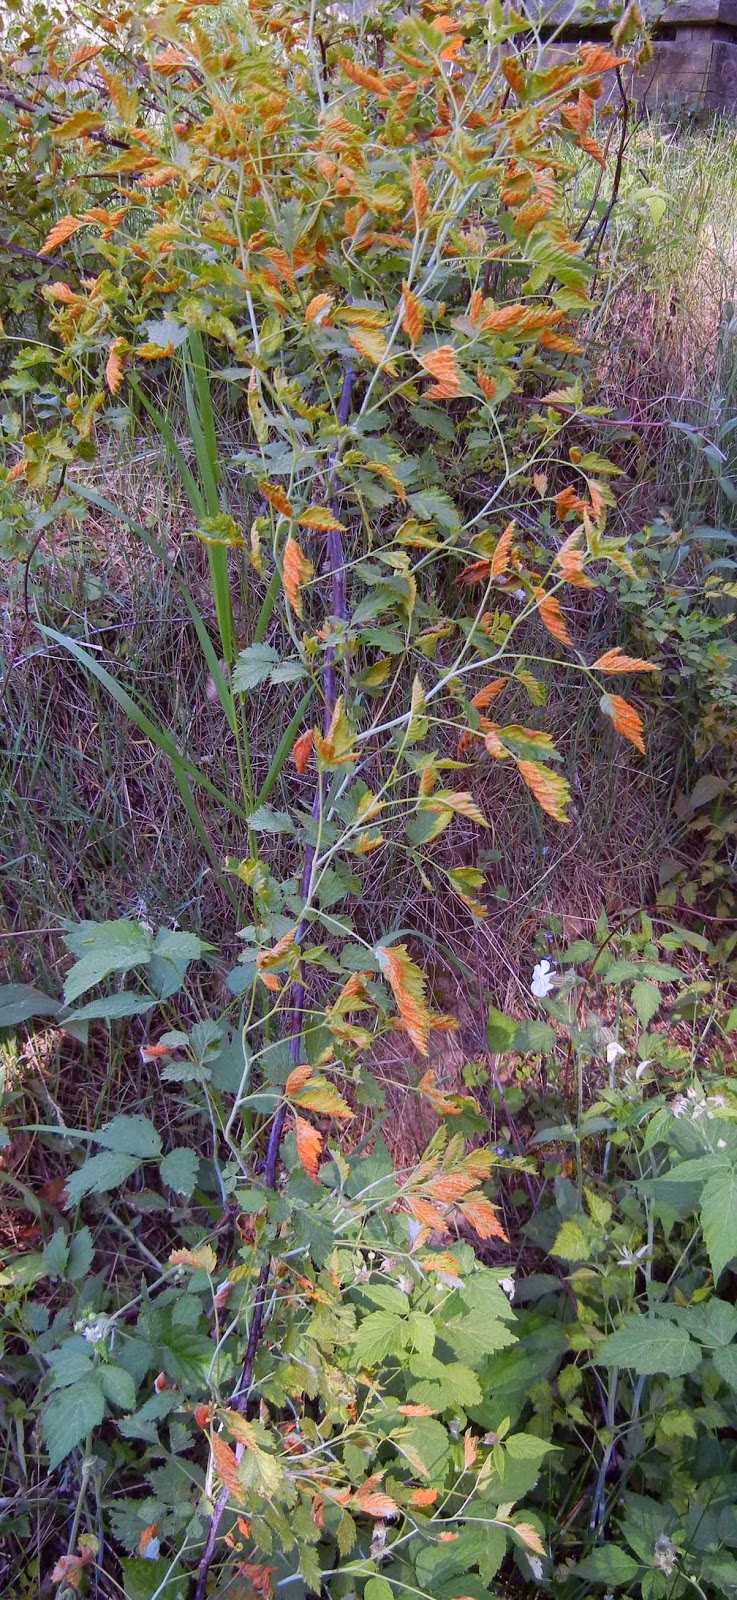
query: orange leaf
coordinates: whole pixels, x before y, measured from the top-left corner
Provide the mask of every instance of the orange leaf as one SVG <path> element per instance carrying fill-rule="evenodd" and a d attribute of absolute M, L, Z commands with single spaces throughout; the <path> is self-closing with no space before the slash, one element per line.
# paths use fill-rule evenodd
<path fill-rule="evenodd" d="M 377 946 L 375 952 L 382 973 L 391 987 L 400 1016 L 413 1043 L 422 1055 L 427 1055 L 427 1044 L 431 1020 L 425 997 L 425 980 L 421 969 L 413 962 L 405 945 L 396 945 L 391 947 Z"/>
<path fill-rule="evenodd" d="M 82 224 L 82 219 L 68 214 L 57 220 L 52 227 L 43 244 L 38 251 L 39 256 L 43 256 L 51 252 L 59 245 L 63 243 L 74 234 Z"/>
<path fill-rule="evenodd" d="M 305 309 L 305 321 L 309 323 L 318 320 L 322 326 L 330 322 L 329 311 L 333 304 L 332 297 L 326 293 L 320 293 L 312 297 Z"/>
<path fill-rule="evenodd" d="M 419 358 L 420 364 L 437 382 L 425 393 L 436 398 L 450 398 L 461 393 L 460 380 L 456 363 L 456 353 L 452 345 L 446 344 L 436 348 Z"/>
<path fill-rule="evenodd" d="M 469 1429 L 465 1431 L 463 1438 L 464 1465 L 467 1471 L 472 1467 L 476 1459 L 478 1451 L 477 1442 Z"/>
<path fill-rule="evenodd" d="M 640 658 L 631 657 L 623 653 L 620 647 L 614 647 L 600 656 L 593 664 L 593 669 L 608 673 L 622 673 L 655 672 L 660 671 L 659 667 L 653 663 Z"/>
<path fill-rule="evenodd" d="M 418 1488 L 413 1491 L 409 1502 L 416 1507 L 428 1507 L 434 1504 L 438 1496 L 438 1490 L 435 1488 Z"/>
<path fill-rule="evenodd" d="M 571 798 L 569 785 L 565 779 L 541 763 L 528 760 L 517 760 L 516 765 L 522 778 L 537 800 L 543 811 L 561 823 L 567 823 L 570 819 L 565 815 L 565 810 Z"/>
<path fill-rule="evenodd" d="M 197 1425 L 202 1428 L 207 1427 L 209 1420 L 209 1406 L 203 1402 L 195 1408 L 194 1415 L 194 1419 Z"/>
<path fill-rule="evenodd" d="M 537 610 L 546 629 L 557 641 L 563 644 L 571 644 L 565 621 L 558 600 L 554 595 L 537 590 Z"/>
<path fill-rule="evenodd" d="M 307 528 L 325 532 L 334 531 L 345 531 L 345 525 L 333 515 L 327 507 L 319 506 L 313 506 L 302 512 L 298 513 L 296 519 L 299 525 Z"/>
<path fill-rule="evenodd" d="M 495 759 L 502 760 L 506 758 L 509 753 L 499 737 L 496 730 L 496 726 L 486 728 L 484 735 L 484 741 L 485 747 L 490 756 Z"/>
<path fill-rule="evenodd" d="M 638 749 L 641 753 L 645 754 L 642 719 L 636 709 L 621 696 L 614 694 L 606 694 L 601 697 L 600 705 L 605 714 L 611 717 L 616 729 Z"/>
<path fill-rule="evenodd" d="M 123 358 L 126 347 L 126 341 L 121 337 L 117 337 L 112 342 L 108 355 L 105 371 L 106 382 L 111 395 L 117 394 L 122 381 L 124 366 Z"/>
<path fill-rule="evenodd" d="M 56 1584 L 65 1582 L 67 1588 L 75 1591 L 80 1589 L 83 1569 L 86 1557 L 73 1554 L 65 1554 L 58 1558 L 50 1574 L 50 1582 Z"/>
<path fill-rule="evenodd" d="M 354 1503 L 364 1512 L 376 1518 L 391 1518 L 399 1514 L 399 1509 L 395 1501 L 386 1494 L 364 1485 L 354 1495 Z"/>
<path fill-rule="evenodd" d="M 318 1129 L 305 1119 L 296 1116 L 295 1121 L 295 1132 L 297 1155 L 304 1170 L 313 1180 L 317 1181 L 323 1142 L 322 1136 Z"/>
<path fill-rule="evenodd" d="M 478 1194 L 469 1196 L 459 1202 L 459 1208 L 466 1220 L 482 1240 L 494 1237 L 507 1241 L 507 1236 L 497 1217 L 495 1207 L 480 1191 Z"/>
<path fill-rule="evenodd" d="M 290 535 L 286 542 L 283 559 L 282 576 L 284 589 L 288 602 L 298 617 L 302 617 L 301 587 L 314 576 L 314 567 L 304 554 L 297 540 Z"/>
<path fill-rule="evenodd" d="M 536 1554 L 543 1557 L 547 1554 L 539 1534 L 535 1528 L 531 1525 L 526 1523 L 518 1523 L 513 1525 L 513 1530 L 523 1542 L 525 1546 Z"/>
<path fill-rule="evenodd" d="M 491 570 L 491 562 L 487 559 L 481 558 L 469 564 L 460 571 L 455 579 L 457 583 L 471 586 L 485 581 L 489 578 Z"/>
<path fill-rule="evenodd" d="M 165 75 L 169 75 L 178 70 L 191 68 L 191 62 L 185 52 L 175 46 L 170 45 L 153 57 L 152 64 L 155 70 Z"/>
<path fill-rule="evenodd" d="M 427 1191 L 433 1200 L 448 1203 L 453 1203 L 461 1199 L 475 1186 L 476 1176 L 461 1172 L 441 1172 L 427 1184 Z"/>
<path fill-rule="evenodd" d="M 290 1073 L 285 1084 L 285 1091 L 287 1095 L 290 1095 L 303 1086 L 312 1075 L 312 1067 L 308 1064 L 299 1064 Z"/>
<path fill-rule="evenodd" d="M 260 973 L 279 964 L 290 949 L 295 937 L 296 929 L 292 928 L 285 933 L 274 945 L 258 952 L 256 959 L 256 963 Z"/>
<path fill-rule="evenodd" d="M 446 1543 L 455 1542 L 460 1536 L 458 1531 L 446 1530 L 440 1533 L 439 1538 L 439 1542 Z"/>
<path fill-rule="evenodd" d="M 507 571 L 508 559 L 511 550 L 516 524 L 514 519 L 505 529 L 498 542 L 491 561 L 490 574 L 493 580 L 499 578 Z"/>
<path fill-rule="evenodd" d="M 522 304 L 514 303 L 486 313 L 483 319 L 482 326 L 485 330 L 496 332 L 505 332 L 520 322 L 524 318 L 526 309 Z"/>
<path fill-rule="evenodd" d="M 429 1201 L 418 1196 L 410 1196 L 407 1203 L 414 1217 L 425 1228 L 446 1234 L 450 1233 L 444 1214 Z"/>
<path fill-rule="evenodd" d="M 401 326 L 414 344 L 421 338 L 424 325 L 424 309 L 419 301 L 409 288 L 406 282 L 402 283 L 402 307 Z"/>
<path fill-rule="evenodd" d="M 261 1600 L 268 1600 L 273 1592 L 273 1579 L 274 1567 L 254 1563 L 238 1562 L 238 1571 L 245 1577 Z"/>
<path fill-rule="evenodd" d="M 157 1532 L 158 1522 L 153 1522 L 146 1527 L 142 1532 L 138 1542 L 138 1551 L 139 1555 L 143 1555 L 149 1542 Z"/>
<path fill-rule="evenodd" d="M 167 1045 L 159 1043 L 140 1047 L 140 1053 L 141 1059 L 145 1062 L 159 1059 L 171 1054 L 181 1046 L 175 1045 Z"/>
<path fill-rule="evenodd" d="M 471 701 L 471 705 L 478 710 L 484 710 L 490 703 L 501 691 L 506 686 L 507 678 L 496 678 L 479 690 L 473 697 Z"/>
<path fill-rule="evenodd" d="M 292 506 L 286 494 L 280 486 L 270 484 L 267 480 L 258 480 L 258 486 L 265 499 L 281 514 L 290 518 L 294 515 Z"/>
<path fill-rule="evenodd" d="M 311 728 L 297 738 L 291 752 L 296 771 L 301 775 L 306 771 L 314 741 L 314 732 Z"/>
<path fill-rule="evenodd" d="M 212 1434 L 210 1442 L 215 1469 L 223 1484 L 236 1499 L 242 1499 L 242 1491 L 235 1454 L 222 1437 L 217 1434 Z"/>
<path fill-rule="evenodd" d="M 459 1276 L 459 1264 L 455 1257 L 448 1251 L 443 1251 L 424 1255 L 421 1262 L 423 1270 L 434 1271 L 453 1276 Z"/>
<path fill-rule="evenodd" d="M 479 387 L 487 400 L 492 401 L 495 397 L 497 386 L 495 379 L 484 373 L 480 365 L 477 366 L 476 377 Z"/>
<path fill-rule="evenodd" d="M 343 57 L 339 58 L 341 68 L 347 77 L 360 86 L 371 90 L 376 94 L 384 96 L 388 92 L 386 84 L 379 74 L 365 68 L 358 63 Z"/>
<path fill-rule="evenodd" d="M 427 188 L 418 163 L 413 156 L 411 163 L 410 172 L 412 198 L 415 215 L 418 226 L 421 224 L 427 212 L 429 202 Z"/>
<path fill-rule="evenodd" d="M 411 1418 L 424 1417 L 428 1417 L 434 1415 L 432 1408 L 423 1404 L 414 1404 L 409 1403 L 398 1406 L 398 1410 L 401 1415 Z"/>

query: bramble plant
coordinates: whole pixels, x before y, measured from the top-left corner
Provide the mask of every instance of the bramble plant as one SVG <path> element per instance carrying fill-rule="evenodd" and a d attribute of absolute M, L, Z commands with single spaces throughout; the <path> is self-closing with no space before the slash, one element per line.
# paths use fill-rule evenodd
<path fill-rule="evenodd" d="M 121 1111 L 96 1132 L 49 1124 L 41 1132 L 90 1149 L 66 1183 L 67 1212 L 41 1254 L 21 1257 L 4 1278 L 7 1326 L 43 1379 L 41 1434 L 51 1473 L 83 1455 L 68 1541 L 50 1576 L 76 1592 L 113 1564 L 129 1597 L 319 1591 L 384 1600 L 403 1592 L 481 1599 L 509 1553 L 523 1582 L 542 1581 L 547 1558 L 542 1517 L 520 1509 L 552 1447 L 537 1429 L 483 1421 L 495 1354 L 515 1342 L 514 1317 L 496 1273 L 452 1234 L 459 1221 L 475 1241 L 507 1241 L 487 1184 L 516 1160 L 464 1142 L 486 1128 L 473 1096 L 443 1092 L 428 1065 L 417 1088 L 442 1123 L 417 1167 L 395 1173 L 375 1125 L 349 1150 L 356 1110 L 380 1107 L 380 1090 L 362 1064 L 378 1034 L 399 1027 L 420 1058 L 452 1019 L 436 1012 L 404 929 L 366 929 L 358 911 L 375 851 L 409 857 L 426 892 L 456 896 L 472 918 L 483 916 L 483 872 L 460 844 L 451 864 L 432 847 L 459 822 L 490 826 L 473 792 L 473 759 L 497 764 L 500 800 L 522 786 L 546 815 L 564 824 L 571 798 L 559 751 L 536 716 L 546 699 L 540 667 L 563 661 L 623 737 L 644 751 L 642 715 L 610 682 L 655 668 L 615 647 L 587 661 L 563 605 L 611 568 L 632 572 L 624 540 L 606 532 L 614 468 L 596 452 L 567 442 L 567 430 L 589 414 L 571 321 L 585 307 L 592 266 L 563 220 L 562 187 L 581 161 L 605 162 L 595 131 L 602 78 L 621 58 L 598 44 L 546 66 L 528 22 L 513 10 L 469 4 L 402 17 L 382 8 L 361 22 L 313 7 L 189 5 L 92 14 L 72 30 L 52 14 L 10 17 L 4 93 L 16 143 L 38 162 L 42 138 L 61 204 L 34 256 L 53 265 L 48 337 L 19 343 L 7 381 L 5 515 L 21 533 L 26 579 L 49 526 L 102 506 L 167 562 L 157 539 L 96 489 L 92 472 L 102 431 L 146 418 L 178 471 L 209 566 L 218 643 L 183 588 L 242 788 L 226 793 L 150 714 L 143 695 L 70 634 L 39 623 L 41 635 L 75 658 L 165 756 L 214 870 L 226 853 L 198 815 L 197 790 L 221 801 L 244 842 L 225 862 L 243 944 L 223 1016 L 192 1019 L 191 967 L 214 953 L 197 935 L 125 919 L 70 927 L 63 1002 L 22 985 L 4 993 L 3 1026 L 43 1017 L 83 1040 L 91 1022 L 160 1016 L 143 1058 L 181 1096 L 198 1143 L 168 1147 L 146 1115 Z M 146 1247 L 147 1279 L 116 1302 L 84 1220 L 111 1211 L 133 1248 L 138 1235 L 115 1211 L 128 1185 L 167 1215 L 172 1253 L 162 1262 Z M 264 779 L 258 782 L 252 708 L 266 694 L 280 709 L 281 735 Z M 248 638 L 233 596 L 244 573 L 260 609 Z M 236 456 L 224 457 L 218 423 L 227 410 L 244 441 Z M 53 1308 L 30 1290 L 52 1283 Z"/>

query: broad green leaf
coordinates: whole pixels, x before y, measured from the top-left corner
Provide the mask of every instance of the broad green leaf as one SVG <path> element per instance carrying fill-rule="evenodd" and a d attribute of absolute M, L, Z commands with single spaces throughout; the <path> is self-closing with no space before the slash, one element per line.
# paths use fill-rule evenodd
<path fill-rule="evenodd" d="M 66 939 L 67 944 L 79 958 L 67 975 L 64 986 L 64 1000 L 67 1005 L 73 1003 L 79 996 L 113 972 L 123 973 L 137 966 L 147 964 L 151 957 L 153 943 L 151 934 L 137 922 L 119 920 L 94 924 L 88 922 Z"/>
<path fill-rule="evenodd" d="M 47 995 L 27 984 L 9 984 L 0 986 L 0 1028 L 11 1027 L 36 1017 L 55 1016 L 61 1009 L 60 1003 Z"/>
<path fill-rule="evenodd" d="M 549 1024 L 537 1019 L 527 1019 L 517 1023 L 514 1039 L 514 1050 L 520 1053 L 549 1051 L 554 1047 L 556 1040 L 555 1030 Z"/>
<path fill-rule="evenodd" d="M 642 1026 L 646 1028 L 661 1005 L 661 994 L 657 985 L 649 981 L 645 980 L 634 983 L 631 993 L 632 1003 Z"/>
<path fill-rule="evenodd" d="M 372 1577 L 366 1583 L 363 1590 L 364 1600 L 394 1600 L 394 1593 L 390 1585 L 384 1578 Z"/>
<path fill-rule="evenodd" d="M 702 1358 L 701 1351 L 685 1330 L 660 1319 L 634 1313 L 627 1317 L 620 1328 L 608 1336 L 598 1348 L 595 1357 L 596 1364 L 608 1367 L 619 1366 L 630 1368 L 642 1377 L 662 1373 L 674 1378 L 690 1373 L 698 1366 Z"/>
<path fill-rule="evenodd" d="M 730 1168 L 716 1174 L 708 1180 L 702 1195 L 700 1217 L 706 1247 L 711 1264 L 715 1285 L 722 1271 L 737 1253 L 737 1169 Z"/>
<path fill-rule="evenodd" d="M 604 1584 L 613 1588 L 628 1584 L 635 1578 L 639 1570 L 639 1566 L 632 1556 L 618 1546 L 610 1543 L 599 1546 L 575 1567 L 575 1576 L 584 1578 L 592 1582 Z"/>
<path fill-rule="evenodd" d="M 400 1454 L 406 1457 L 413 1471 L 432 1482 L 442 1482 L 450 1446 L 448 1435 L 442 1424 L 436 1418 L 421 1418 L 415 1420 L 405 1429 L 397 1430 L 394 1435 L 394 1442 Z"/>
<path fill-rule="evenodd" d="M 171 1188 L 189 1199 L 196 1184 L 199 1167 L 199 1157 L 194 1150 L 184 1147 L 178 1147 L 168 1153 L 162 1160 L 160 1166 L 160 1173 L 162 1181 Z"/>
<path fill-rule="evenodd" d="M 119 1114 L 94 1135 L 96 1142 L 104 1146 L 107 1150 L 144 1159 L 159 1157 L 161 1150 L 161 1139 L 150 1119 L 141 1114 Z"/>
<path fill-rule="evenodd" d="M 677 1321 L 689 1334 L 707 1348 L 716 1349 L 729 1345 L 737 1334 L 737 1308 L 732 1304 L 715 1296 L 708 1301 L 677 1311 Z"/>
<path fill-rule="evenodd" d="M 492 1006 L 487 1011 L 486 1031 L 489 1047 L 493 1054 L 506 1052 L 514 1048 L 513 1044 L 518 1026 L 517 1022 Z"/>
<path fill-rule="evenodd" d="M 105 1402 L 102 1389 L 96 1377 L 88 1376 L 60 1392 L 53 1394 L 45 1404 L 41 1413 L 42 1427 L 49 1454 L 49 1470 L 53 1471 L 77 1445 L 83 1442 L 88 1434 L 101 1423 L 105 1410 Z"/>
<path fill-rule="evenodd" d="M 235 692 L 246 693 L 256 688 L 270 677 L 272 670 L 279 662 L 279 654 L 273 646 L 265 642 L 251 644 L 239 653 L 232 675 L 232 685 Z"/>
<path fill-rule="evenodd" d="M 67 1202 L 70 1208 L 75 1205 L 88 1193 L 105 1193 L 122 1186 L 140 1164 L 138 1157 L 108 1151 L 104 1151 L 88 1159 L 82 1166 L 67 1179 L 66 1186 Z"/>
<path fill-rule="evenodd" d="M 715 1368 L 721 1377 L 736 1394 L 737 1392 L 737 1345 L 732 1344 L 715 1350 L 712 1357 Z"/>
<path fill-rule="evenodd" d="M 418 517 L 425 521 L 434 521 L 452 533 L 460 529 L 461 519 L 458 510 L 450 496 L 443 490 L 433 488 L 416 493 L 410 494 L 408 498 L 411 507 Z"/>
<path fill-rule="evenodd" d="M 406 1322 L 396 1314 L 385 1310 L 379 1310 L 362 1319 L 356 1332 L 354 1344 L 355 1361 L 359 1365 L 374 1366 L 389 1355 L 401 1355 L 406 1348 L 408 1333 Z"/>
<path fill-rule="evenodd" d="M 269 834 L 288 833 L 294 833 L 295 829 L 292 820 L 286 812 L 274 811 L 267 805 L 260 805 L 253 810 L 247 820 L 249 828 L 255 832 L 261 832 Z"/>
<path fill-rule="evenodd" d="M 72 1335 L 58 1350 L 52 1351 L 48 1358 L 52 1376 L 52 1389 L 60 1389 L 72 1385 L 89 1376 L 93 1370 L 93 1356 L 90 1344 L 80 1335 Z"/>
<path fill-rule="evenodd" d="M 176 1571 L 167 1580 L 172 1564 L 169 1557 L 160 1556 L 153 1559 L 147 1559 L 140 1557 L 126 1558 L 121 1562 L 125 1600 L 153 1600 L 154 1595 L 159 1600 L 179 1600 L 183 1592 L 181 1574 Z"/>
<path fill-rule="evenodd" d="M 568 1262 L 585 1261 L 589 1260 L 593 1254 L 592 1243 L 588 1230 L 580 1221 L 574 1218 L 569 1218 L 562 1223 L 558 1231 L 552 1249 L 553 1254 Z"/>
<path fill-rule="evenodd" d="M 150 1012 L 158 1002 L 146 995 L 133 992 L 124 992 L 91 1001 L 68 1013 L 64 1013 L 62 1021 L 65 1026 L 67 1022 L 79 1022 L 99 1019 L 109 1021 L 135 1016 L 141 1016 Z"/>
<path fill-rule="evenodd" d="M 122 1367 L 114 1364 L 105 1364 L 98 1369 L 98 1377 L 107 1400 L 121 1410 L 132 1412 L 136 1403 L 136 1388 L 133 1378 L 129 1372 Z"/>
<path fill-rule="evenodd" d="M 74 1282 L 84 1277 L 91 1266 L 94 1254 L 94 1247 L 91 1232 L 86 1226 L 74 1232 L 71 1242 L 66 1270 L 69 1278 Z"/>

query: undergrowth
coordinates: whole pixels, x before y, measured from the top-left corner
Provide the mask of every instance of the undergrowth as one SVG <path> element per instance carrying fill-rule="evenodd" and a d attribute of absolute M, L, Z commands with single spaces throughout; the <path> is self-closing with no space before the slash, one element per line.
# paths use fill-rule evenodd
<path fill-rule="evenodd" d="M 318 1594 L 384 1600 L 620 1590 L 650 1600 L 737 1590 L 733 1501 L 737 1222 L 734 1122 L 734 561 L 734 241 L 720 219 L 735 169 L 717 128 L 685 147 L 606 98 L 642 22 L 629 6 L 608 47 L 583 45 L 550 67 L 522 16 L 473 4 L 353 18 L 298 6 L 141 4 L 101 16 L 17 8 L 3 25 L 3 123 L 6 278 L 0 521 L 9 574 L 3 641 L 4 937 L 10 981 L 0 992 L 3 1111 L 3 1509 L 7 1592 L 164 1600 Z M 683 331 L 700 314 L 709 339 Z"/>

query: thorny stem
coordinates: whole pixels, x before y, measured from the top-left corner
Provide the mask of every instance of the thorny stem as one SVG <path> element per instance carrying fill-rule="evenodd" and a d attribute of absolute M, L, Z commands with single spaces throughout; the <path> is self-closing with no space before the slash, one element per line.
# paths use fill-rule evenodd
<path fill-rule="evenodd" d="M 247 1407 L 255 1361 L 265 1317 L 271 1262 L 267 1253 L 260 1268 L 243 1366 L 231 1399 L 233 1410 L 242 1411 Z M 332 615 L 345 621 L 346 614 L 345 573 L 340 530 L 330 530 L 325 555 L 325 565 L 331 576 Z M 223 1484 L 214 1502 L 206 1539 L 198 1569 L 193 1600 L 204 1600 L 210 1566 L 212 1562 L 220 1521 L 229 1497 L 229 1489 Z M 288 1103 L 283 1099 L 274 1118 L 269 1135 L 264 1166 L 264 1180 L 267 1187 L 275 1189 L 280 1149 Z M 305 993 L 300 976 L 293 989 L 289 1050 L 294 1065 L 299 1063 L 302 1044 L 302 1021 Z M 325 732 L 329 729 L 336 698 L 333 648 L 329 647 L 326 653 L 324 674 L 325 690 Z M 346 426 L 350 409 L 353 381 L 353 368 L 346 364 L 338 408 L 338 420 L 342 428 Z M 307 899 L 310 889 L 315 852 L 314 845 L 306 849 L 303 865 L 301 887 L 303 900 Z M 322 808 L 321 776 L 319 772 L 313 804 L 313 818 L 318 819 Z M 336 463 L 334 455 L 330 463 L 330 485 L 331 505 L 335 507 Z M 302 918 L 295 932 L 295 946 L 299 946 L 306 925 Z"/>

